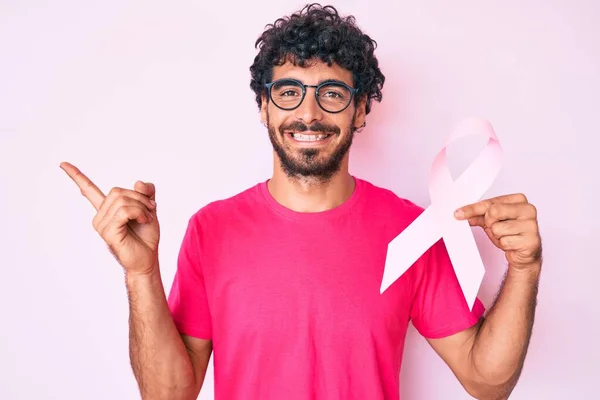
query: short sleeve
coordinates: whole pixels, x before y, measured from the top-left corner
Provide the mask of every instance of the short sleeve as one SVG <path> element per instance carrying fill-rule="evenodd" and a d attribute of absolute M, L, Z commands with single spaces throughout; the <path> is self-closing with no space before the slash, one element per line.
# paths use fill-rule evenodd
<path fill-rule="evenodd" d="M 446 248 L 442 238 L 436 243 L 431 247 L 413 271 L 413 303 L 411 309 L 411 319 L 418 332 L 426 338 L 442 338 L 459 332 L 476 324 L 485 311 L 483 304 L 478 297 L 471 312 L 457 278 Z"/>
<path fill-rule="evenodd" d="M 202 270 L 200 253 L 201 249 L 200 245 L 201 239 L 198 219 L 193 216 L 189 221 L 179 252 L 176 271 L 168 298 L 168 305 L 178 331 L 183 334 L 204 339 L 211 339 L 212 333 L 211 315 L 209 310 L 204 278 Z"/>

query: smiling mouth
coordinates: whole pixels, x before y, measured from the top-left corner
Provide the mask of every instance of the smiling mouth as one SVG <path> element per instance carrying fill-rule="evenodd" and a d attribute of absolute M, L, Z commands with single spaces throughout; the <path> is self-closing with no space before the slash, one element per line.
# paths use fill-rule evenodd
<path fill-rule="evenodd" d="M 304 142 L 316 142 L 325 140 L 331 136 L 333 135 L 329 134 L 309 134 L 290 132 L 285 133 L 289 135 L 294 139 L 294 140 Z"/>

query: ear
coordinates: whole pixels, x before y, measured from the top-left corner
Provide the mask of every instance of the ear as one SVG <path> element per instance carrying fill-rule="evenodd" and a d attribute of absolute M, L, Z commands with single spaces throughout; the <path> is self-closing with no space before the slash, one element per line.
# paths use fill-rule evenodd
<path fill-rule="evenodd" d="M 366 119 L 366 107 L 367 95 L 362 95 L 364 96 L 361 96 L 356 106 L 355 121 L 355 128 L 359 128 L 360 127 L 365 123 Z"/>
<path fill-rule="evenodd" d="M 263 93 L 261 96 L 261 104 L 260 111 L 262 124 L 266 126 L 267 124 L 267 109 L 268 105 L 266 96 Z"/>

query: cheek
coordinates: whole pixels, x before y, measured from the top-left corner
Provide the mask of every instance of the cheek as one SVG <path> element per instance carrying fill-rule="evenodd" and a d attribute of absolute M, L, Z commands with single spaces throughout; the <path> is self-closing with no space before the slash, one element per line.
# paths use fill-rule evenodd
<path fill-rule="evenodd" d="M 278 131 L 279 128 L 285 120 L 285 115 L 281 115 L 281 111 L 271 104 L 270 102 L 266 109 L 266 120 L 269 126 L 274 127 Z"/>
<path fill-rule="evenodd" d="M 349 127 L 352 127 L 355 122 L 356 115 L 355 108 L 350 107 L 335 118 L 335 122 L 338 127 L 344 131 L 348 130 Z"/>

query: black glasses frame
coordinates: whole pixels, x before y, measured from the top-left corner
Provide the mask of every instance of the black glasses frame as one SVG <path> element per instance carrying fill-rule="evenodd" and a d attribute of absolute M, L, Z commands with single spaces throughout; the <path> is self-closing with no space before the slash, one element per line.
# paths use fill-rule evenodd
<path fill-rule="evenodd" d="M 358 90 L 340 81 L 326 81 L 318 85 L 310 85 L 304 84 L 298 80 L 290 78 L 284 78 L 265 84 L 269 98 L 275 106 L 284 111 L 290 111 L 299 107 L 303 102 L 306 96 L 307 88 L 315 88 L 315 98 L 317 103 L 321 109 L 329 113 L 336 114 L 342 112 L 348 108 L 352 102 Z M 321 105 L 319 98 L 319 91 L 322 87 L 332 85 L 347 88 L 350 92 L 350 98 L 347 105 L 342 109 L 338 111 L 329 111 Z M 273 99 L 271 87 L 274 85 L 281 82 L 290 82 L 296 84 L 302 88 L 302 96 L 300 102 L 295 106 L 291 108 L 285 108 L 278 105 Z"/>

